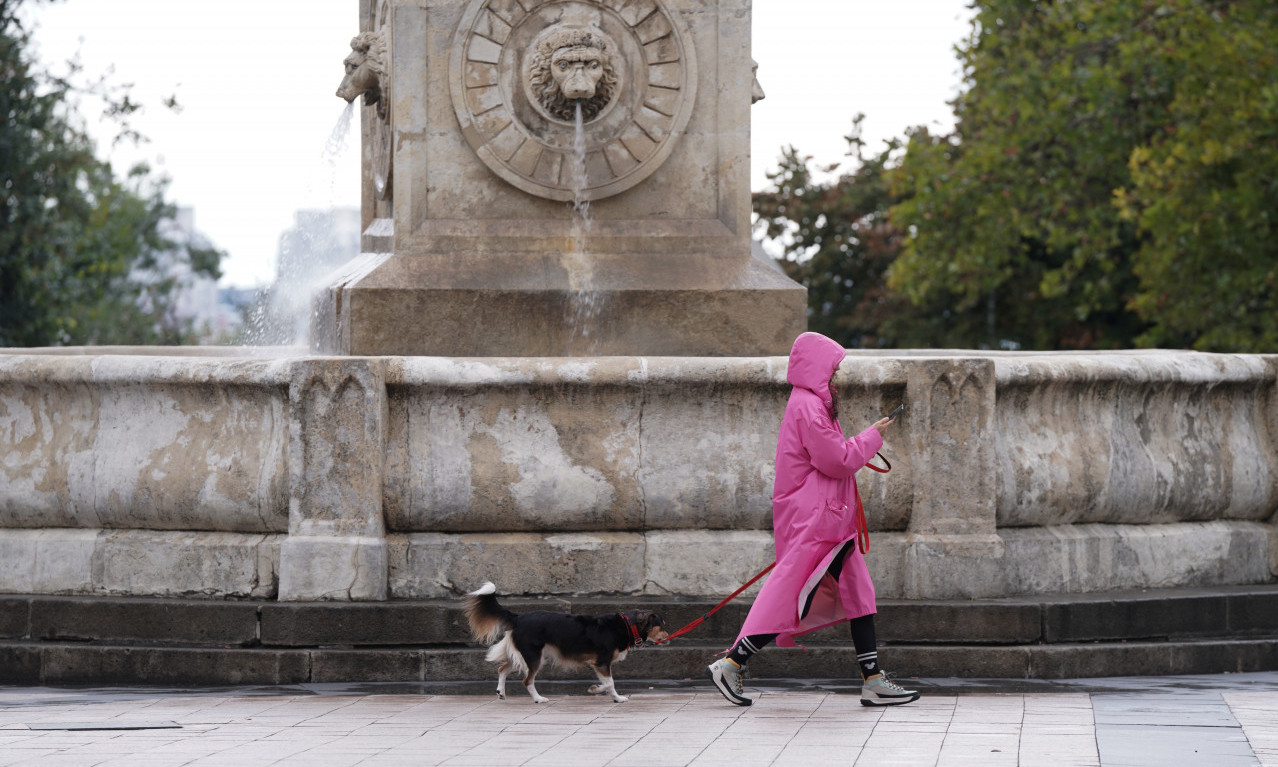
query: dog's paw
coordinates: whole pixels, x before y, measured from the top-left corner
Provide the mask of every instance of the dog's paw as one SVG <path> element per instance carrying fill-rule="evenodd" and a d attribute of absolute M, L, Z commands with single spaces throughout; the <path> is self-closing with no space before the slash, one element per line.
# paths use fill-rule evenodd
<path fill-rule="evenodd" d="M 504 691 L 498 690 L 496 693 L 497 697 L 501 700 L 505 700 L 506 697 Z"/>
<path fill-rule="evenodd" d="M 617 695 L 619 694 L 614 694 L 613 698 L 616 703 L 623 703 L 629 700 L 627 696 Z"/>
<path fill-rule="evenodd" d="M 588 693 L 593 694 L 600 694 L 606 691 L 606 687 L 600 684 L 591 685 L 588 689 Z"/>
<path fill-rule="evenodd" d="M 534 702 L 538 704 L 550 702 L 548 698 L 541 696 L 537 696 L 533 698 Z"/>

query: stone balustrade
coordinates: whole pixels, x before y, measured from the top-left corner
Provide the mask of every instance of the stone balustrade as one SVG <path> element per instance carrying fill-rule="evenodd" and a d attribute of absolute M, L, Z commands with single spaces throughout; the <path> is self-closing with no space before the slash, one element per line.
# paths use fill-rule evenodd
<path fill-rule="evenodd" d="M 255 356 L 244 350 L 79 349 L 0 351 L 0 592 L 366 600 L 454 595 L 493 579 L 505 593 L 633 593 L 711 595 L 729 592 L 771 561 L 770 498 L 775 435 L 786 401 L 785 358 L 499 358 Z M 872 534 L 869 562 L 882 598 L 953 598 L 1272 581 L 1278 568 L 1278 357 L 1155 351 L 1112 353 L 912 352 L 850 354 L 839 375 L 845 432 L 858 431 L 902 401 L 908 406 L 883 448 L 893 472 L 859 474 Z"/>

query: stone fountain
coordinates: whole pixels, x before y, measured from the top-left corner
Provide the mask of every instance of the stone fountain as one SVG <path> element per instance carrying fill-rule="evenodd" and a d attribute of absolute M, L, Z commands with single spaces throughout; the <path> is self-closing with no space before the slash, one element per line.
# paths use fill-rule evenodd
<path fill-rule="evenodd" d="M 750 254 L 749 113 L 760 91 L 750 53 L 750 0 L 364 0 L 338 96 L 362 103 L 364 253 L 332 274 L 315 297 L 314 353 L 288 356 L 246 349 L 106 348 L 0 350 L 0 589 L 0 672 L 16 682 L 265 682 L 470 679 L 489 675 L 458 625 L 454 598 L 490 579 L 507 595 L 552 595 L 562 607 L 656 599 L 675 621 L 696 616 L 771 562 L 770 501 L 774 441 L 787 394 L 784 353 L 804 324 L 804 290 Z M 1278 356 L 1180 352 L 1036 353 L 909 350 L 851 354 L 839 375 L 846 429 L 857 429 L 904 401 L 908 411 L 884 451 L 896 468 L 861 483 L 873 538 L 868 561 L 885 610 L 883 635 L 920 675 L 1061 676 L 1140 672 L 1157 652 L 1163 673 L 1258 669 L 1278 665 Z M 734 635 L 741 614 L 707 626 L 704 643 L 644 655 L 636 673 L 683 680 Z M 1198 638 L 1170 653 L 1123 642 L 1180 634 Z M 1172 589 L 1173 597 L 1131 597 L 1143 589 Z M 968 656 L 953 647 L 970 641 L 991 645 Z"/>
<path fill-rule="evenodd" d="M 335 278 L 319 300 L 313 337 L 320 352 L 356 355 L 522 356 L 753 356 L 783 354 L 806 323 L 804 289 L 751 255 L 749 109 L 759 91 L 750 57 L 750 3 L 581 0 L 554 2 L 491 0 L 394 3 L 364 3 L 361 34 L 354 39 L 339 97 L 363 100 L 365 255 Z M 589 209 L 589 235 L 581 233 L 583 202 Z"/>

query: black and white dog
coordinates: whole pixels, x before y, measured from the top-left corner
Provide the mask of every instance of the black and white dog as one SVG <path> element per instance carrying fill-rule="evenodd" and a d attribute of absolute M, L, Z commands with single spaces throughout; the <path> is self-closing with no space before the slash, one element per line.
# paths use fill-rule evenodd
<path fill-rule="evenodd" d="M 645 644 L 662 642 L 668 637 L 659 614 L 643 610 L 589 616 L 538 610 L 517 615 L 497 602 L 494 583 L 488 582 L 466 597 L 465 611 L 472 636 L 477 641 L 491 645 L 486 656 L 487 661 L 498 663 L 497 695 L 504 699 L 506 678 L 511 671 L 521 674 L 524 686 L 536 703 L 548 701 L 535 688 L 535 678 L 545 657 L 556 663 L 590 666 L 600 681 L 587 689 L 591 694 L 610 693 L 616 703 L 628 700 L 616 691 L 611 671 L 612 665 L 624 659 L 629 651 Z"/>

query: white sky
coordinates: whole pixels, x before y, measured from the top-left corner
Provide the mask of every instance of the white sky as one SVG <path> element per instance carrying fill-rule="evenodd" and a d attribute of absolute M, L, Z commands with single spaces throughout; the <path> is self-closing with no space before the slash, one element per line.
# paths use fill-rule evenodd
<path fill-rule="evenodd" d="M 263 285 L 273 280 L 278 239 L 300 208 L 359 204 L 358 152 L 353 145 L 335 157 L 325 148 L 347 105 L 335 96 L 350 38 L 358 31 L 358 0 L 221 0 L 199 4 L 177 0 L 64 0 L 27 6 L 36 26 L 34 37 L 41 60 L 61 72 L 60 63 L 78 50 L 89 73 L 114 67 L 113 83 L 134 83 L 134 96 L 149 107 L 133 124 L 151 140 L 140 152 L 119 152 L 110 159 L 123 166 L 144 158 L 171 177 L 170 200 L 195 209 L 195 225 L 230 255 L 223 263 L 223 285 Z M 846 150 L 845 136 L 855 113 L 865 112 L 864 133 L 872 148 L 918 123 L 949 129 L 953 120 L 947 103 L 956 95 L 960 75 L 952 47 L 966 36 L 971 12 L 965 0 L 755 0 L 753 6 L 753 52 L 767 97 L 752 109 L 752 187 L 761 190 L 784 145 L 792 145 L 823 163 L 840 161 Z M 176 116 L 159 103 L 174 93 L 184 110 Z"/>

